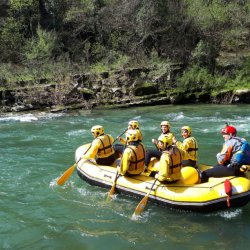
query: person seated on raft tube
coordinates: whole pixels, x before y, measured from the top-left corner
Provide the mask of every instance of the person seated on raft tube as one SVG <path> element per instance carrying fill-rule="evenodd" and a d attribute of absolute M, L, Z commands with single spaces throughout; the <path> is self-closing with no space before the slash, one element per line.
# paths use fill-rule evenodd
<path fill-rule="evenodd" d="M 241 148 L 242 143 L 247 140 L 243 138 L 236 137 L 237 133 L 237 131 L 235 127 L 230 125 L 226 125 L 225 127 L 221 129 L 221 133 L 223 138 L 224 138 L 224 143 L 221 152 L 217 154 L 217 160 L 218 164 L 212 168 L 206 170 L 202 172 L 201 173 L 201 182 L 207 182 L 210 177 L 217 177 L 238 176 L 244 176 L 244 171 L 245 173 L 246 169 L 244 169 L 244 165 L 236 162 L 236 158 L 237 152 L 239 152 Z"/>
<path fill-rule="evenodd" d="M 85 155 L 81 158 L 86 159 L 91 158 L 96 160 L 96 163 L 100 165 L 112 165 L 117 158 L 113 147 L 112 144 L 114 140 L 112 136 L 104 133 L 104 127 L 100 125 L 96 125 L 91 128 L 91 132 L 94 138 L 94 139 L 91 144 L 89 149 Z"/>
<path fill-rule="evenodd" d="M 173 139 L 173 143 L 176 144 L 177 147 L 187 152 L 188 156 L 188 159 L 182 161 L 182 166 L 191 166 L 197 168 L 196 164 L 198 160 L 198 144 L 195 138 L 191 136 L 192 132 L 192 129 L 188 126 L 183 126 L 181 129 L 181 133 L 183 138 L 184 138 L 183 142 L 177 141 L 176 137 L 174 135 Z"/>
<path fill-rule="evenodd" d="M 160 136 L 162 137 L 158 140 L 158 144 L 162 151 L 162 154 L 160 158 L 159 168 L 159 172 L 155 176 L 155 178 L 162 182 L 172 183 L 175 182 L 181 178 L 182 176 L 181 174 L 182 160 L 187 158 L 187 152 L 183 150 L 172 144 L 172 138 L 170 137 Z"/>
<path fill-rule="evenodd" d="M 138 138 L 139 142 L 141 142 L 143 137 L 142 138 L 142 134 L 139 128 L 139 122 L 135 120 L 131 120 L 130 122 L 129 120 L 128 126 L 128 130 L 133 129 L 131 130 L 135 130 L 138 134 Z M 122 144 L 123 145 L 119 144 L 115 144 L 114 147 L 116 153 L 122 154 L 123 151 L 125 147 L 126 146 L 123 146 L 127 144 L 125 139 L 124 139 L 120 136 L 117 137 L 117 138 Z"/>
<path fill-rule="evenodd" d="M 155 158 L 160 159 L 162 152 L 160 148 L 158 146 L 158 141 L 162 136 L 168 137 L 172 139 L 174 136 L 174 134 L 170 132 L 170 123 L 167 121 L 162 121 L 160 125 L 160 128 L 162 133 L 159 137 L 157 141 L 156 139 L 152 139 L 152 143 L 155 145 L 156 149 L 150 149 L 146 151 L 145 165 L 146 167 L 147 168 L 151 159 L 151 157 L 157 157 Z"/>
<path fill-rule="evenodd" d="M 123 153 L 120 161 L 120 165 L 118 168 L 118 172 L 121 176 L 126 174 L 131 175 L 136 175 L 141 174 L 144 170 L 145 149 L 144 145 L 139 141 L 137 131 L 133 130 L 128 130 L 126 134 L 126 140 L 128 144 Z"/>

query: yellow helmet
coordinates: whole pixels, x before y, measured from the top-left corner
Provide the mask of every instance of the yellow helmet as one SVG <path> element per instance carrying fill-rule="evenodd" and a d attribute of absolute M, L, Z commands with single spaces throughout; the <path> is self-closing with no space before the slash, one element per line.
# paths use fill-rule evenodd
<path fill-rule="evenodd" d="M 165 136 L 161 135 L 160 137 L 159 135 L 158 141 L 159 141 L 163 142 L 164 146 L 164 148 L 168 148 L 167 147 L 172 145 L 173 144 L 172 141 L 172 137 L 170 136 Z"/>
<path fill-rule="evenodd" d="M 183 130 L 187 130 L 189 135 L 191 135 L 192 131 L 192 129 L 188 126 L 184 126 L 180 129 Z"/>
<path fill-rule="evenodd" d="M 91 130 L 91 131 L 95 138 L 99 136 L 104 134 L 104 130 L 103 126 L 99 125 L 96 125 L 92 127 Z"/>
<path fill-rule="evenodd" d="M 160 125 L 160 127 L 163 126 L 168 126 L 169 130 L 170 128 L 170 123 L 167 121 L 162 121 Z"/>
<path fill-rule="evenodd" d="M 128 126 L 131 126 L 132 129 L 136 129 L 139 128 L 139 124 L 138 121 L 134 120 L 130 120 L 132 121 L 129 121 Z"/>
<path fill-rule="evenodd" d="M 126 140 L 127 142 L 138 141 L 138 132 L 134 130 L 131 129 L 127 131 L 126 134 Z"/>

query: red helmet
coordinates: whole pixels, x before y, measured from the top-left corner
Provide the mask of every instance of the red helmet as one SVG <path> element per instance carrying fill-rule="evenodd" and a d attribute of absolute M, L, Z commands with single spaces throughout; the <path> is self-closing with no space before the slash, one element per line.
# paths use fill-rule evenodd
<path fill-rule="evenodd" d="M 233 126 L 229 125 L 221 129 L 221 133 L 224 134 L 233 134 L 231 135 L 236 136 L 237 132 L 236 128 Z"/>

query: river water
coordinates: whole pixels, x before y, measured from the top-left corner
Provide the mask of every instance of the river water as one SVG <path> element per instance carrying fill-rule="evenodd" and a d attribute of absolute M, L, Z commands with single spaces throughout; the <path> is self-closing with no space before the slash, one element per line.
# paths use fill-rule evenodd
<path fill-rule="evenodd" d="M 203 163 L 215 164 L 215 154 L 220 151 L 223 141 L 219 130 L 228 122 L 238 127 L 238 135 L 250 139 L 250 120 L 249 105 L 219 105 L 197 105 L 175 106 L 163 106 L 143 107 L 112 110 L 77 111 L 70 113 L 29 113 L 0 115 L 0 160 L 1 164 L 0 187 L 0 249 L 112 249 L 195 249 L 199 250 L 208 249 L 250 249 L 250 204 L 238 209 L 234 209 L 204 214 L 174 210 L 157 206 L 149 202 L 142 216 L 136 219 L 132 219 L 133 212 L 139 201 L 135 199 L 121 195 L 116 195 L 115 199 L 107 204 L 106 199 L 108 190 L 89 185 L 80 179 L 75 171 L 64 186 L 57 186 L 56 182 L 59 176 L 74 163 L 74 152 L 78 146 L 91 141 L 92 137 L 89 131 L 92 125 L 100 124 L 104 126 L 106 131 L 115 137 L 125 129 L 129 120 L 134 119 L 139 121 L 145 145 L 150 148 L 151 138 L 157 138 L 160 132 L 159 125 L 162 120 L 168 120 L 171 124 L 171 131 L 180 139 L 180 128 L 184 125 L 190 125 L 199 144 L 199 161 Z"/>

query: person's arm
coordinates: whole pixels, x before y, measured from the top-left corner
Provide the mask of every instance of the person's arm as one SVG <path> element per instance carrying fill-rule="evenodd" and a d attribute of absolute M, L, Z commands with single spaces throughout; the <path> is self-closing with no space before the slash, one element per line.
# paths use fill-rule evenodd
<path fill-rule="evenodd" d="M 99 147 L 99 143 L 100 143 L 98 139 L 95 139 L 92 143 L 90 149 L 89 148 L 88 152 L 81 158 L 86 159 L 90 158 L 94 159 L 98 152 Z"/>
<path fill-rule="evenodd" d="M 151 142 L 157 146 L 157 144 L 158 140 L 154 139 L 150 140 L 153 141 Z"/>
<path fill-rule="evenodd" d="M 125 145 L 126 144 L 126 140 L 121 137 L 117 137 L 118 139 L 121 143 L 121 144 Z"/>
<path fill-rule="evenodd" d="M 216 157 L 217 157 L 217 161 L 218 163 L 223 165 L 228 161 L 230 160 L 232 154 L 233 146 L 228 143 L 224 143 L 223 147 L 220 153 L 218 153 Z"/>
<path fill-rule="evenodd" d="M 177 141 L 177 140 L 176 136 L 173 136 L 172 139 L 172 143 L 175 145 Z"/>
<path fill-rule="evenodd" d="M 179 150 L 181 154 L 182 160 L 188 160 L 189 158 L 188 152 L 179 148 L 177 149 Z"/>
<path fill-rule="evenodd" d="M 169 174 L 169 155 L 167 153 L 163 153 L 160 159 L 160 165 L 158 175 L 156 175 L 156 177 L 159 181 L 163 181 L 167 179 Z"/>
<path fill-rule="evenodd" d="M 189 138 L 183 140 L 183 142 L 177 141 L 176 142 L 176 146 L 181 149 L 187 151 L 190 147 L 189 143 L 190 145 L 190 140 L 187 139 Z"/>
<path fill-rule="evenodd" d="M 126 148 L 123 153 L 121 160 L 121 164 L 119 170 L 118 170 L 120 175 L 125 175 L 125 174 L 128 170 L 129 169 L 130 161 L 131 150 L 128 148 Z"/>

